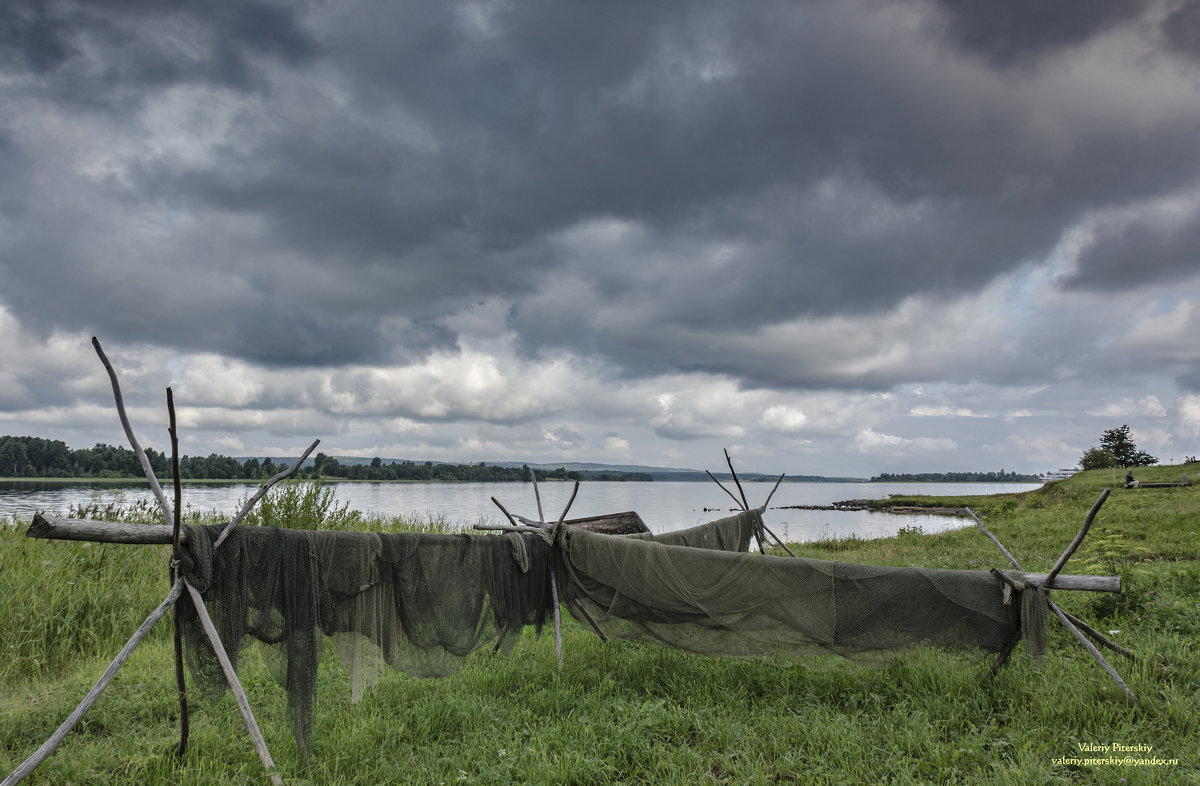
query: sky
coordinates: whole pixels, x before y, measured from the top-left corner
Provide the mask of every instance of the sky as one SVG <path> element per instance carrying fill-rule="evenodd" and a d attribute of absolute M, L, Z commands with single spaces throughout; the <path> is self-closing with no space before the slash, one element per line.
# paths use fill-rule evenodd
<path fill-rule="evenodd" d="M 744 471 L 867 477 L 883 472 L 1008 471 L 1035 473 L 1073 466 L 1104 430 L 1128 424 L 1137 445 L 1170 464 L 1200 452 L 1200 3 L 1171 0 L 868 0 L 644 3 L 259 0 L 10 0 L 0 23 L 0 433 L 61 439 L 73 448 L 124 443 L 106 375 L 89 342 L 97 335 L 118 372 L 130 417 L 143 444 L 168 451 L 164 388 L 172 387 L 184 454 L 296 456 L 316 437 L 327 455 L 449 461 L 593 462 L 721 469 L 726 448 Z"/>

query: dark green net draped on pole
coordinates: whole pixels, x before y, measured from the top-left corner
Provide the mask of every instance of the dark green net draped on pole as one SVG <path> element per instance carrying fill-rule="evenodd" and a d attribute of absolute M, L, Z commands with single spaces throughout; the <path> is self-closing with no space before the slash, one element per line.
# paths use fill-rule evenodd
<path fill-rule="evenodd" d="M 274 673 L 286 690 L 294 734 L 303 756 L 309 755 L 321 633 L 335 638 L 357 698 L 363 684 L 377 678 L 384 664 L 418 676 L 444 676 L 454 672 L 469 653 L 487 645 L 509 650 L 527 624 L 541 627 L 551 609 L 549 577 L 554 565 L 550 546 L 538 536 L 511 534 L 491 536 L 311 531 L 237 527 L 217 551 L 210 547 L 222 528 L 189 526 L 183 574 L 201 593 L 234 665 L 248 638 L 269 645 L 274 656 Z M 194 614 L 183 615 L 189 666 L 203 693 L 220 695 L 227 685 L 214 653 Z"/>
<path fill-rule="evenodd" d="M 417 676 L 445 676 L 455 671 L 467 655 L 483 646 L 509 649 L 527 624 L 540 628 L 552 611 L 550 576 L 556 574 L 562 603 L 587 627 L 605 636 L 652 642 L 705 655 L 767 659 L 784 665 L 818 653 L 863 659 L 871 653 L 923 645 L 1000 650 L 1027 630 L 1042 631 L 1040 620 L 1022 620 L 1022 615 L 1045 614 L 1006 588 L 1002 580 L 989 572 L 882 567 L 747 553 L 752 538 L 762 532 L 761 512 L 752 510 L 686 530 L 658 535 L 612 536 L 562 526 L 551 545 L 548 534 L 460 535 L 351 533 L 237 527 L 219 550 L 211 549 L 220 527 L 189 527 L 183 573 L 202 594 L 233 663 L 249 638 L 267 644 L 274 654 L 275 674 L 287 691 L 294 735 L 305 758 L 310 752 L 320 635 L 332 636 L 350 673 L 354 699 L 387 665 Z M 202 691 L 219 694 L 226 684 L 210 644 L 192 614 L 183 614 L 189 664 Z"/>
<path fill-rule="evenodd" d="M 680 546 L 667 543 L 598 535 L 580 530 L 562 530 L 558 540 L 567 608 L 583 622 L 612 637 L 653 642 L 706 655 L 792 662 L 814 654 L 829 653 L 860 658 L 865 653 L 924 645 L 1000 650 L 1020 632 L 1020 606 L 1004 590 L 1003 582 L 987 571 L 959 571 L 874 566 Z M 759 514 L 750 510 L 730 518 L 751 531 Z"/>

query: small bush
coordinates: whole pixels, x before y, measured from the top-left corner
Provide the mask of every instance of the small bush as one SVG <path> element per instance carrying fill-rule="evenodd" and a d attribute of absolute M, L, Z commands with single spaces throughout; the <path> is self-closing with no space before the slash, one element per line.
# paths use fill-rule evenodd
<path fill-rule="evenodd" d="M 351 530 L 360 528 L 362 516 L 358 510 L 349 510 L 347 502 L 336 502 L 333 487 L 326 486 L 319 481 L 297 481 L 280 483 L 270 489 L 242 522 L 248 526 L 271 526 L 290 529 L 325 530 Z"/>

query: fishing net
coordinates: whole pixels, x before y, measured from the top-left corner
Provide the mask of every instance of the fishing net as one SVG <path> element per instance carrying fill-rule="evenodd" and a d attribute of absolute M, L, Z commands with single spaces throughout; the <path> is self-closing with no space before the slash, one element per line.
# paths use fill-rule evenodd
<path fill-rule="evenodd" d="M 486 645 L 507 652 L 527 625 L 541 626 L 552 609 L 549 580 L 553 566 L 552 548 L 540 537 L 512 533 L 496 536 L 310 531 L 238 526 L 218 549 L 211 548 L 222 527 L 188 526 L 182 573 L 201 594 L 235 669 L 244 644 L 251 639 L 267 644 L 274 674 L 286 690 L 293 733 L 304 758 L 310 754 L 317 665 L 323 645 L 320 636 L 332 636 L 350 674 L 354 698 L 378 676 L 384 664 L 417 676 L 443 676 L 454 672 L 469 653 Z M 219 696 L 226 688 L 226 679 L 190 602 L 180 604 L 189 667 L 202 693 Z"/>
<path fill-rule="evenodd" d="M 701 654 L 791 662 L 815 653 L 831 653 L 863 660 L 868 653 L 925 645 L 999 651 L 1021 631 L 1021 603 L 1014 603 L 1001 580 L 988 572 L 885 567 L 687 547 L 638 537 L 608 537 L 577 530 L 563 530 L 557 536 L 562 594 L 570 613 L 604 636 L 653 642 Z M 753 531 L 757 510 L 739 514 L 729 527 Z"/>
<path fill-rule="evenodd" d="M 744 552 L 748 550 L 752 538 L 762 536 L 762 518 L 756 511 L 748 511 L 684 529 L 655 534 L 649 532 L 622 536 L 629 539 L 648 541 L 662 544 L 704 549 L 714 549 L 727 551 Z"/>
<path fill-rule="evenodd" d="M 1008 574 L 1008 584 L 989 572 L 885 567 L 747 553 L 752 538 L 762 533 L 761 511 L 751 510 L 678 532 L 613 537 L 567 526 L 559 529 L 553 546 L 548 535 L 510 533 L 500 536 L 323 532 L 256 527 L 235 529 L 218 550 L 211 547 L 222 528 L 189 526 L 182 573 L 202 594 L 234 667 L 246 640 L 268 644 L 276 677 L 286 687 L 293 731 L 303 757 L 310 755 L 316 672 L 323 636 L 332 636 L 350 675 L 354 700 L 386 665 L 418 676 L 444 676 L 454 672 L 469 653 L 484 646 L 509 650 L 527 624 L 540 629 L 552 607 L 550 577 L 557 575 L 560 598 L 575 617 L 602 636 L 652 642 L 705 655 L 765 659 L 786 664 L 820 652 L 870 660 L 870 653 L 923 645 L 1000 651 L 1024 632 L 1035 654 L 1044 647 L 1044 595 L 1023 589 L 1019 574 Z M 202 691 L 220 694 L 227 683 L 189 601 L 180 607 L 190 668 Z"/>

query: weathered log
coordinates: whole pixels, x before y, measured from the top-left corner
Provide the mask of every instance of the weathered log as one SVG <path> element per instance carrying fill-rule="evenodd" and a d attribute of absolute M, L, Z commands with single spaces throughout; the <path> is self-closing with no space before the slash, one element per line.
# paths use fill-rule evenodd
<path fill-rule="evenodd" d="M 146 525 L 67 518 L 49 517 L 37 512 L 26 535 L 33 538 L 98 542 L 138 545 L 169 545 L 172 541 L 172 527 L 165 525 Z M 187 530 L 180 530 L 181 543 L 187 543 Z"/>
<path fill-rule="evenodd" d="M 1121 592 L 1121 576 L 1065 575 L 1060 575 L 1054 577 L 1053 589 L 1060 590 L 1091 591 L 1117 593 Z M 1022 579 L 1026 585 L 1031 586 L 1045 588 L 1048 574 L 1024 574 Z"/>
<path fill-rule="evenodd" d="M 98 542 L 141 545 L 171 544 L 172 529 L 164 525 L 140 525 L 77 519 L 58 518 L 35 514 L 32 524 L 26 535 L 33 538 Z M 1122 589 L 1120 576 L 1060 575 L 1055 578 L 1054 589 L 1059 590 L 1090 591 L 1119 593 Z M 1045 586 L 1046 574 L 1024 574 L 1023 581 L 1030 586 L 1041 587 Z M 545 528 L 523 517 L 513 517 L 532 524 L 528 528 L 515 526 L 520 531 L 538 531 Z M 181 540 L 186 543 L 186 529 L 181 534 Z"/>

